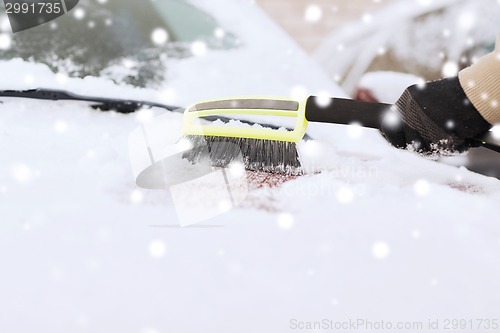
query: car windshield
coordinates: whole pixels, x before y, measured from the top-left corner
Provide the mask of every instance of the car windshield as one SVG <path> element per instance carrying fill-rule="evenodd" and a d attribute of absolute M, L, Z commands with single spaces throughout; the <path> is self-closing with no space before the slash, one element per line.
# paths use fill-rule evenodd
<path fill-rule="evenodd" d="M 140 86 L 156 86 L 163 80 L 166 69 L 166 59 L 171 58 L 182 58 L 191 56 L 191 43 L 197 41 L 204 42 L 209 49 L 225 49 L 237 47 L 237 37 L 223 29 L 213 17 L 183 0 L 146 1 L 124 0 L 109 0 L 104 2 L 84 0 L 69 14 L 36 28 L 12 34 L 12 48 L 0 52 L 0 59 L 8 59 L 19 57 L 28 60 L 47 64 L 53 71 L 62 71 L 72 76 L 101 75 L 109 76 L 119 82 L 124 82 Z"/>

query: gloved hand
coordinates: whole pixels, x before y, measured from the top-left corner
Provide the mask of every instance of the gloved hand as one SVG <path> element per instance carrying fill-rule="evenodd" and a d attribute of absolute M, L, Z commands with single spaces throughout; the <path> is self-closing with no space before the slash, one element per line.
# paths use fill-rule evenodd
<path fill-rule="evenodd" d="M 384 119 L 381 131 L 385 138 L 395 147 L 405 149 L 409 148 L 423 154 L 437 154 L 444 155 L 465 151 L 475 144 L 471 139 L 489 130 L 491 126 L 474 107 L 465 94 L 457 77 L 430 82 L 424 85 L 414 85 L 407 88 L 388 114 Z"/>

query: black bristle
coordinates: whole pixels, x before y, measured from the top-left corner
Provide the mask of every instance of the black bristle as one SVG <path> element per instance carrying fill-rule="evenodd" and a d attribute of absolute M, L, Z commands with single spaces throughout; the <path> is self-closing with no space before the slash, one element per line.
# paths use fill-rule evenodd
<path fill-rule="evenodd" d="M 233 161 L 242 159 L 245 167 L 248 170 L 291 175 L 301 175 L 302 171 L 296 143 L 270 140 L 208 136 L 200 136 L 193 135 L 184 137 L 193 143 L 193 148 L 188 151 L 184 152 L 183 157 L 192 163 L 196 163 L 209 156 L 214 167 L 225 167 Z"/>

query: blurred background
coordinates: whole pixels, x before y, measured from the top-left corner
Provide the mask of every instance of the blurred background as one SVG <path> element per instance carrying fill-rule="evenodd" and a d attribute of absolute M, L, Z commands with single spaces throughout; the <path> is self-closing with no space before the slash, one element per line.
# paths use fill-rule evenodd
<path fill-rule="evenodd" d="M 470 65 L 479 57 L 493 50 L 495 37 L 500 31 L 500 2 L 495 0 L 461 1 L 436 1 L 428 0 L 408 1 L 386 0 L 302 0 L 298 1 L 256 0 L 258 4 L 305 50 L 320 63 L 332 79 L 338 83 L 354 98 L 368 101 L 394 103 L 405 88 L 412 84 L 456 75 L 459 70 Z M 472 170 L 495 177 L 500 177 L 500 164 L 496 154 L 484 149 L 470 151 L 469 159 L 459 158 L 443 159 L 444 162 L 460 165 L 465 164 Z"/>
<path fill-rule="evenodd" d="M 339 29 L 345 25 L 350 23 L 354 23 L 362 20 L 364 15 L 380 9 L 396 0 L 352 0 L 348 1 L 336 0 L 316 0 L 318 1 L 304 0 L 287 1 L 277 0 L 256 0 L 256 3 L 260 6 L 304 48 L 308 52 L 312 54 L 321 44 L 324 40 L 331 32 Z"/>
<path fill-rule="evenodd" d="M 289 2 L 274 0 L 258 0 L 257 3 L 282 27 L 295 39 L 300 46 L 320 62 L 334 80 L 342 84 L 343 88 L 352 93 L 367 82 L 362 82 L 363 74 L 379 70 L 407 73 L 426 80 L 431 80 L 454 75 L 461 69 L 470 65 L 479 57 L 493 49 L 495 37 L 500 28 L 500 12 L 498 0 L 467 1 L 427 0 L 407 1 L 385 0 L 362 0 L 348 1 L 328 0 L 310 1 L 306 0 Z M 409 77 L 401 76 L 402 83 L 407 83 Z M 375 96 L 383 99 L 387 96 Z"/>

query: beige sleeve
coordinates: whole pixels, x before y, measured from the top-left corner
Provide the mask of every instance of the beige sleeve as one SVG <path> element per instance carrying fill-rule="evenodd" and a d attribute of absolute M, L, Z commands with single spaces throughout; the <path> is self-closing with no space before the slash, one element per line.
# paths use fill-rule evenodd
<path fill-rule="evenodd" d="M 459 72 L 459 81 L 467 96 L 474 106 L 487 121 L 493 125 L 500 123 L 500 35 L 497 36 L 496 47 L 494 51 L 482 57 L 474 64 L 469 67 L 464 69 Z"/>

